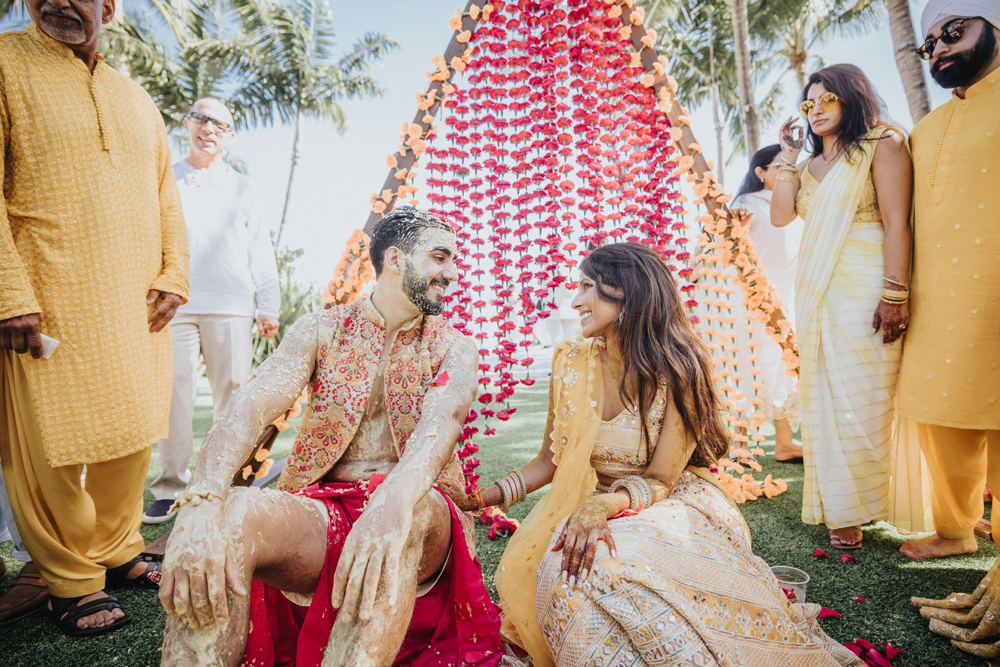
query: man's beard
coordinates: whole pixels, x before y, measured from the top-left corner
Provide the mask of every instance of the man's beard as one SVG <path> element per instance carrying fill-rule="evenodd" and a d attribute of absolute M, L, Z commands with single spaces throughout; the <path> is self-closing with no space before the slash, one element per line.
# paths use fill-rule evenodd
<path fill-rule="evenodd" d="M 985 23 L 981 35 L 973 47 L 964 51 L 939 58 L 931 68 L 931 75 L 938 84 L 945 88 L 953 88 L 966 87 L 972 83 L 996 54 L 997 43 L 993 27 L 990 23 Z M 954 63 L 944 70 L 938 69 L 945 61 Z"/>
<path fill-rule="evenodd" d="M 403 281 L 403 288 L 407 297 L 418 309 L 423 315 L 441 315 L 444 309 L 443 299 L 435 303 L 428 298 L 428 291 L 431 284 L 439 284 L 447 288 L 448 282 L 442 278 L 436 278 L 430 280 L 419 272 L 412 260 L 407 259 L 404 270 Z"/>

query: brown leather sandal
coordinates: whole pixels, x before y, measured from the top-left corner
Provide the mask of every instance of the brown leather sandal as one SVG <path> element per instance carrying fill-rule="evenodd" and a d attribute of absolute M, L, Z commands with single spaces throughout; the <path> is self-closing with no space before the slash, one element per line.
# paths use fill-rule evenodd
<path fill-rule="evenodd" d="M 6 627 L 44 608 L 50 597 L 47 587 L 47 583 L 36 565 L 32 562 L 28 562 L 24 566 L 9 589 L 0 599 L 0 627 Z"/>

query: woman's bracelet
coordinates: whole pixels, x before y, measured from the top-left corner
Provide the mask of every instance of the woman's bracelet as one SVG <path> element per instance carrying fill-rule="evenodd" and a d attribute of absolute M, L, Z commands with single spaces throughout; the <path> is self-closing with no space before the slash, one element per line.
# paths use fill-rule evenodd
<path fill-rule="evenodd" d="M 499 487 L 502 497 L 502 502 L 497 506 L 505 513 L 510 510 L 511 502 L 511 495 L 508 487 L 504 483 L 505 480 L 495 480 L 494 484 Z"/>
<path fill-rule="evenodd" d="M 798 179 L 792 178 L 785 178 L 779 175 L 776 178 L 777 181 L 783 181 L 792 183 L 796 183 Z"/>
<path fill-rule="evenodd" d="M 881 301 L 894 305 L 898 305 L 906 303 L 909 297 L 909 290 L 891 290 L 883 288 L 881 295 Z"/>
<path fill-rule="evenodd" d="M 190 504 L 196 506 L 200 505 L 203 499 L 208 501 L 215 500 L 223 500 L 223 496 L 210 492 L 205 493 L 191 492 L 183 492 L 177 496 L 168 513 L 173 513 L 177 511 L 186 504 Z"/>
<path fill-rule="evenodd" d="M 505 514 L 514 505 L 525 500 L 527 493 L 526 484 L 523 475 L 520 470 L 514 469 L 508 476 L 501 480 L 497 480 L 493 483 L 500 488 L 503 500 L 499 507 Z"/>
<path fill-rule="evenodd" d="M 900 287 L 904 290 L 907 290 L 907 287 L 905 283 L 902 283 L 884 276 L 883 279 L 884 281 Z"/>
<path fill-rule="evenodd" d="M 650 507 L 653 503 L 653 496 L 651 488 L 646 480 L 639 476 L 629 476 L 627 479 L 631 480 L 639 489 L 643 496 L 643 507 Z"/>
<path fill-rule="evenodd" d="M 652 492 L 647 482 L 639 476 L 630 476 L 615 481 L 610 488 L 610 492 L 614 494 L 618 490 L 624 488 L 628 494 L 630 499 L 630 505 L 629 509 L 633 511 L 640 511 L 644 508 L 652 505 Z"/>

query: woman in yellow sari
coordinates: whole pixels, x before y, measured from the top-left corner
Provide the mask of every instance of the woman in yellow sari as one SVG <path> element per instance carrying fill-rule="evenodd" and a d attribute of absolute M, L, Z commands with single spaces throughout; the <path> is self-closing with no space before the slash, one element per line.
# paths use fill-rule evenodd
<path fill-rule="evenodd" d="M 912 167 L 902 131 L 887 126 L 881 117 L 881 103 L 866 76 L 853 65 L 835 65 L 812 74 L 803 93 L 800 111 L 807 119 L 813 156 L 796 166 L 796 161 L 804 143 L 801 129 L 788 120 L 781 130 L 781 168 L 771 201 L 771 223 L 780 227 L 800 216 L 805 220 L 795 284 L 795 309 L 800 361 L 799 389 L 805 473 L 802 519 L 807 524 L 827 524 L 832 547 L 846 549 L 861 547 L 862 524 L 887 517 L 890 509 L 890 477 L 895 394 L 903 336 L 908 322 L 907 289 L 911 233 L 909 222 L 912 182 Z"/>
<path fill-rule="evenodd" d="M 502 634 L 526 663 L 534 666 L 705 665 L 814 667 L 863 664 L 852 653 L 826 636 L 815 621 L 820 606 L 789 603 L 767 565 L 752 554 L 749 533 L 740 512 L 707 468 L 729 449 L 713 387 L 709 354 L 693 332 L 674 281 L 661 259 L 650 248 L 634 242 L 601 246 L 582 262 L 579 292 L 573 300 L 587 343 L 563 342 L 554 354 L 547 425 L 540 453 L 523 468 L 472 495 L 479 505 L 499 505 L 505 509 L 536 489 L 552 485 L 515 533 L 495 575 L 504 615 Z"/>

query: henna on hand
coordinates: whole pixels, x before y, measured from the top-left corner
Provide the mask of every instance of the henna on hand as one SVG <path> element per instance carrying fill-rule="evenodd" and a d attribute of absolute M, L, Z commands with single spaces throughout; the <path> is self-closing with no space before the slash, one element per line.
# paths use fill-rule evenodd
<path fill-rule="evenodd" d="M 601 540 L 606 542 L 613 558 L 617 556 L 616 547 L 608 523 L 608 515 L 612 493 L 602 496 L 595 496 L 585 501 L 574 510 L 553 547 L 553 552 L 562 550 L 562 579 L 572 587 L 578 579 L 583 581 L 591 570 L 596 552 L 597 542 Z"/>
<path fill-rule="evenodd" d="M 779 133 L 779 144 L 784 152 L 793 153 L 797 155 L 804 145 L 804 131 L 803 127 L 798 125 L 798 120 L 793 117 L 789 117 L 782 126 Z"/>
<path fill-rule="evenodd" d="M 880 326 L 883 330 L 883 344 L 888 345 L 899 339 L 905 332 L 909 322 L 908 304 L 891 304 L 880 300 L 873 317 L 873 333 L 877 332 Z"/>

